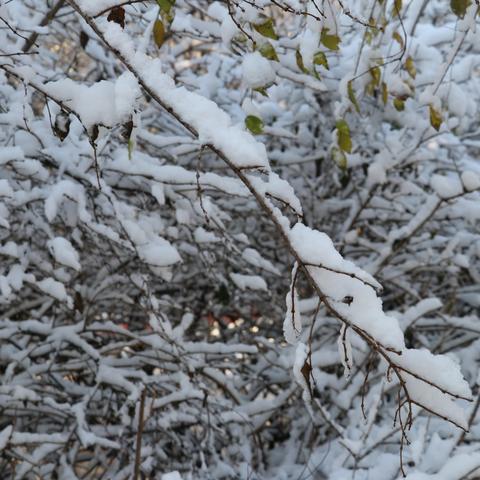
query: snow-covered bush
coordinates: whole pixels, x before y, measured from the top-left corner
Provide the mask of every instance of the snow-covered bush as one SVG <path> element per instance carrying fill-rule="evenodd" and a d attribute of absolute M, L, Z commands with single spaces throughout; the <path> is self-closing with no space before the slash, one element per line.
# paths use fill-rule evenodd
<path fill-rule="evenodd" d="M 0 379 L 0 470 L 2 478 L 29 479 L 349 479 L 478 479 L 480 463 L 478 408 L 480 273 L 480 115 L 480 37 L 477 2 L 464 0 L 225 0 L 13 0 L 0 2 Z"/>

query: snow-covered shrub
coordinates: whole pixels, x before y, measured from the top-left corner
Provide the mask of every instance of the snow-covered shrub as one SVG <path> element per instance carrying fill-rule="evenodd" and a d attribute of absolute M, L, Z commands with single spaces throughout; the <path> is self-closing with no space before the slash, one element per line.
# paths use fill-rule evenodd
<path fill-rule="evenodd" d="M 2 478 L 211 479 L 397 479 L 458 479 L 478 476 L 480 463 L 478 410 L 480 273 L 480 166 L 479 162 L 480 34 L 477 26 L 478 2 L 427 0 L 248 0 L 213 2 L 205 0 L 11 0 L 0 3 L 0 341 L 0 470 Z"/>

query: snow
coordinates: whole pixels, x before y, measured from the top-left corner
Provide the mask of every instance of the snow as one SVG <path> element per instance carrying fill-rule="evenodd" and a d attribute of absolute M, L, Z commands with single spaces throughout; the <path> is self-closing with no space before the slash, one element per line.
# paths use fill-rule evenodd
<path fill-rule="evenodd" d="M 170 266 L 176 263 L 181 262 L 181 258 L 177 250 L 167 241 L 159 237 L 158 236 L 155 240 L 145 245 L 138 246 L 137 249 L 141 259 L 150 265 L 158 267 L 163 267 Z"/>
<path fill-rule="evenodd" d="M 0 149 L 0 165 L 2 165 L 12 161 L 13 160 L 20 160 L 24 158 L 24 154 L 23 150 L 19 147 L 18 146 L 12 147 L 7 147 L 2 147 L 2 149 Z"/>
<path fill-rule="evenodd" d="M 65 288 L 63 284 L 57 281 L 52 278 L 46 278 L 42 280 L 37 282 L 36 281 L 36 285 L 44 292 L 60 301 L 68 301 L 69 299 Z"/>
<path fill-rule="evenodd" d="M 471 475 L 475 475 L 475 471 L 480 468 L 480 453 L 476 452 L 470 453 L 463 453 L 455 455 L 453 457 L 446 459 L 445 465 L 435 474 L 415 473 L 411 473 L 406 476 L 404 480 L 459 480 Z"/>
<path fill-rule="evenodd" d="M 6 427 L 0 432 L 0 451 L 4 450 L 7 445 L 10 438 L 13 430 L 13 427 L 14 426 L 10 425 Z"/>
<path fill-rule="evenodd" d="M 76 184 L 69 180 L 64 180 L 59 182 L 52 187 L 44 203 L 45 214 L 49 222 L 53 222 L 58 213 L 59 208 L 67 197 L 73 199 L 77 202 L 77 210 L 79 218 L 85 221 L 90 221 L 90 216 L 86 209 L 86 205 L 85 194 L 83 186 L 79 184 Z"/>
<path fill-rule="evenodd" d="M 128 120 L 129 115 L 133 113 L 137 98 L 140 94 L 138 83 L 134 76 L 129 72 L 125 72 L 114 82 L 103 80 L 89 86 L 77 83 L 69 79 L 46 83 L 45 88 L 47 92 L 64 103 L 68 107 L 78 113 L 83 124 L 88 129 L 95 125 L 101 125 L 110 127 Z"/>
<path fill-rule="evenodd" d="M 257 88 L 261 88 L 269 86 L 274 83 L 276 75 L 271 65 L 269 60 L 264 57 L 258 52 L 255 52 L 244 55 L 242 65 L 243 79 L 247 86 L 254 89 Z"/>
<path fill-rule="evenodd" d="M 212 243 L 219 242 L 220 240 L 214 233 L 206 230 L 202 227 L 198 227 L 194 232 L 194 238 L 197 243 Z"/>
<path fill-rule="evenodd" d="M 414 322 L 422 317 L 428 313 L 439 309 L 442 307 L 442 303 L 440 299 L 436 298 L 428 298 L 422 300 L 415 305 L 411 307 L 402 315 L 401 320 L 402 329 L 404 330 Z"/>
<path fill-rule="evenodd" d="M 471 191 L 480 189 L 480 174 L 477 173 L 472 171 L 464 171 L 461 175 L 461 180 L 463 185 L 467 191 Z"/>
<path fill-rule="evenodd" d="M 242 258 L 252 265 L 265 270 L 276 275 L 280 275 L 279 270 L 268 260 L 262 257 L 258 251 L 254 249 L 250 248 L 246 248 L 242 253 Z"/>
<path fill-rule="evenodd" d="M 55 237 L 47 242 L 47 245 L 50 250 L 56 261 L 64 265 L 79 271 L 81 268 L 79 261 L 79 254 L 74 248 L 68 240 L 62 237 Z"/>
<path fill-rule="evenodd" d="M 0 348 L 0 451 L 22 453 L 13 463 L 3 462 L 7 476 L 47 478 L 58 470 L 59 477 L 75 480 L 79 462 L 96 464 L 106 478 L 131 478 L 134 456 L 118 455 L 118 448 L 135 447 L 141 401 L 145 407 L 140 466 L 144 474 L 168 480 L 242 477 L 288 480 L 310 476 L 332 480 L 392 480 L 399 476 L 400 426 L 394 419 L 399 402 L 412 401 L 414 422 L 403 446 L 403 465 L 410 478 L 449 480 L 478 476 L 480 423 L 469 387 L 478 393 L 480 212 L 478 75 L 480 40 L 473 2 L 464 21 L 456 17 L 449 2 L 404 1 L 401 20 L 392 13 L 393 2 L 310 2 L 282 0 L 283 10 L 268 0 L 250 2 L 172 2 L 172 24 L 161 14 L 169 36 L 159 49 L 151 31 L 165 1 L 125 4 L 126 27 L 107 21 L 108 10 L 124 0 L 73 0 L 45 25 L 39 26 L 49 10 L 47 2 L 5 2 L 0 6 L 2 53 L 0 64 Z M 344 172 L 330 160 L 331 135 L 339 118 L 348 121 L 355 149 Z M 272 18 L 279 40 L 270 39 L 280 61 L 269 61 L 257 52 L 267 40 L 251 25 Z M 319 44 L 320 32 L 326 27 L 342 39 L 338 52 Z M 20 55 L 24 40 L 13 32 L 41 32 L 29 55 Z M 71 120 L 69 134 L 63 141 L 51 131 L 59 114 Z M 244 124 L 246 113 L 262 117 L 263 134 L 252 136 Z M 436 133 L 427 118 L 429 103 L 442 110 L 442 129 Z M 313 55 L 320 50 L 327 56 L 330 70 L 316 67 L 323 80 L 314 76 Z M 395 95 L 409 94 L 405 111 L 397 112 L 391 104 Z M 379 34 L 364 29 L 370 18 L 388 22 Z M 407 56 L 413 57 L 418 77 L 412 79 L 404 67 Z M 379 65 L 381 87 L 372 92 L 372 67 Z M 348 81 L 352 79 L 361 114 L 348 97 Z M 124 137 L 126 121 L 134 121 L 131 143 Z M 94 153 L 89 134 L 101 123 Z M 309 74 L 297 66 L 295 51 L 300 52 Z M 405 37 L 406 52 L 392 36 L 395 32 Z M 389 90 L 385 106 L 381 94 L 382 82 Z M 55 100 L 74 111 L 65 115 Z M 267 97 L 255 89 L 268 86 Z M 409 405 L 402 403 L 402 421 Z"/>
<path fill-rule="evenodd" d="M 106 10 L 113 6 L 121 2 L 113 0 L 77 0 L 77 3 L 82 10 L 89 15 L 94 16 L 98 13 L 102 11 Z"/>
<path fill-rule="evenodd" d="M 264 144 L 256 141 L 251 135 L 238 126 L 234 126 L 229 115 L 218 107 L 214 102 L 188 90 L 184 87 L 176 87 L 172 79 L 162 71 L 160 62 L 148 61 L 141 53 L 136 54 L 132 43 L 130 39 L 120 26 L 112 22 L 104 22 L 100 26 L 104 32 L 106 40 L 126 57 L 131 59 L 134 67 L 139 71 L 148 87 L 160 98 L 163 103 L 173 109 L 179 117 L 195 129 L 202 144 L 210 144 L 222 151 L 235 166 L 241 168 L 270 168 Z"/>
<path fill-rule="evenodd" d="M 13 190 L 10 185 L 7 179 L 0 179 L 0 197 L 12 197 L 13 195 Z"/>
<path fill-rule="evenodd" d="M 304 366 L 308 359 L 308 347 L 303 343 L 299 342 L 296 348 L 293 369 L 294 376 L 296 381 L 302 386 L 304 393 L 304 398 L 309 398 L 310 394 L 310 389 L 306 379 L 302 372 Z"/>
<path fill-rule="evenodd" d="M 257 275 L 246 275 L 235 273 L 230 273 L 230 277 L 237 287 L 243 290 L 247 289 L 258 290 L 263 290 L 267 291 L 268 289 L 267 285 L 264 279 Z"/>
<path fill-rule="evenodd" d="M 175 109 L 185 121 L 192 125 L 198 131 L 199 141 L 203 144 L 211 144 L 225 154 L 227 158 L 231 159 L 235 165 L 241 168 L 265 168 L 269 165 L 264 144 L 253 139 L 252 135 L 243 130 L 238 126 L 231 125 L 231 118 L 212 101 L 194 93 L 190 92 L 183 87 L 170 88 L 163 92 L 163 96 Z"/>
<path fill-rule="evenodd" d="M 448 103 L 448 108 L 450 112 L 460 118 L 466 114 L 468 101 L 466 96 L 460 87 L 454 83 L 449 84 Z"/>
<path fill-rule="evenodd" d="M 161 480 L 182 480 L 182 478 L 177 470 L 172 472 L 163 474 L 161 478 Z"/>
<path fill-rule="evenodd" d="M 396 319 L 387 316 L 383 311 L 381 298 L 377 297 L 376 290 L 381 288 L 380 284 L 369 274 L 343 258 L 336 250 L 330 238 L 325 234 L 311 229 L 297 222 L 290 232 L 290 239 L 301 258 L 308 266 L 309 271 L 322 293 L 328 296 L 334 308 L 352 324 L 362 329 L 386 346 L 399 351 L 404 348 L 403 335 Z"/>
<path fill-rule="evenodd" d="M 302 321 L 300 311 L 299 301 L 297 292 L 292 283 L 289 291 L 286 296 L 286 307 L 285 318 L 283 324 L 283 331 L 285 339 L 290 345 L 296 345 L 302 331 Z M 294 278 L 297 266 L 292 271 L 292 278 Z"/>
<path fill-rule="evenodd" d="M 368 182 L 372 185 L 377 184 L 381 184 L 385 183 L 387 178 L 386 174 L 386 170 L 383 164 L 379 162 L 373 162 L 368 168 Z"/>
<path fill-rule="evenodd" d="M 425 349 L 404 349 L 401 356 L 395 355 L 395 362 L 400 366 L 407 371 L 414 372 L 421 377 L 430 379 L 428 380 L 453 395 L 471 399 L 471 391 L 468 383 L 463 377 L 460 371 L 458 363 L 454 362 L 451 358 L 445 355 L 435 355 Z"/>
<path fill-rule="evenodd" d="M 462 193 L 463 190 L 462 185 L 458 176 L 448 176 L 436 174 L 432 176 L 430 184 L 439 197 L 445 199 L 453 197 Z"/>

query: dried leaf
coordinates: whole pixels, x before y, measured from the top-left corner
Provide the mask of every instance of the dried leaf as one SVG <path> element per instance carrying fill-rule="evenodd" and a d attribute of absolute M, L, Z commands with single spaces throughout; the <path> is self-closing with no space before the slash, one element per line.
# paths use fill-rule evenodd
<path fill-rule="evenodd" d="M 120 7 L 115 7 L 111 9 L 107 18 L 108 22 L 113 22 L 119 24 L 123 29 L 125 26 L 125 12 L 124 8 Z"/>
<path fill-rule="evenodd" d="M 84 309 L 84 304 L 82 295 L 77 291 L 74 296 L 74 309 L 79 312 L 82 313 L 83 313 Z"/>
<path fill-rule="evenodd" d="M 303 376 L 307 384 L 310 395 L 313 396 L 313 393 L 310 378 L 312 367 L 310 363 L 307 358 L 307 360 L 305 360 L 304 364 L 301 369 L 302 376 Z"/>
<path fill-rule="evenodd" d="M 53 127 L 53 131 L 55 135 L 63 142 L 68 135 L 70 130 L 70 125 L 71 121 L 68 113 L 63 111 L 57 114 Z"/>
<path fill-rule="evenodd" d="M 82 30 L 80 31 L 79 40 L 80 46 L 84 49 L 85 49 L 87 45 L 89 40 L 89 36 Z"/>
<path fill-rule="evenodd" d="M 89 138 L 91 144 L 94 145 L 98 137 L 99 133 L 99 126 L 96 124 L 95 124 L 91 127 L 90 131 Z"/>
<path fill-rule="evenodd" d="M 123 138 L 128 141 L 130 139 L 133 129 L 134 123 L 133 125 L 133 120 L 129 120 L 129 121 L 123 124 L 122 127 L 122 131 L 121 133 Z"/>

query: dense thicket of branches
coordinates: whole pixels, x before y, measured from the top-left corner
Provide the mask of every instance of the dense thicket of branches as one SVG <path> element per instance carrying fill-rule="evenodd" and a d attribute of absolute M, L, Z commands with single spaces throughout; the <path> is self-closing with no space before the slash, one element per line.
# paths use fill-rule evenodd
<path fill-rule="evenodd" d="M 478 410 L 480 273 L 480 115 L 480 37 L 477 2 L 428 0 L 257 0 L 156 0 L 1 0 L 0 4 L 0 477 L 20 479 L 174 479 L 216 479 L 398 479 L 478 479 L 480 463 Z"/>

